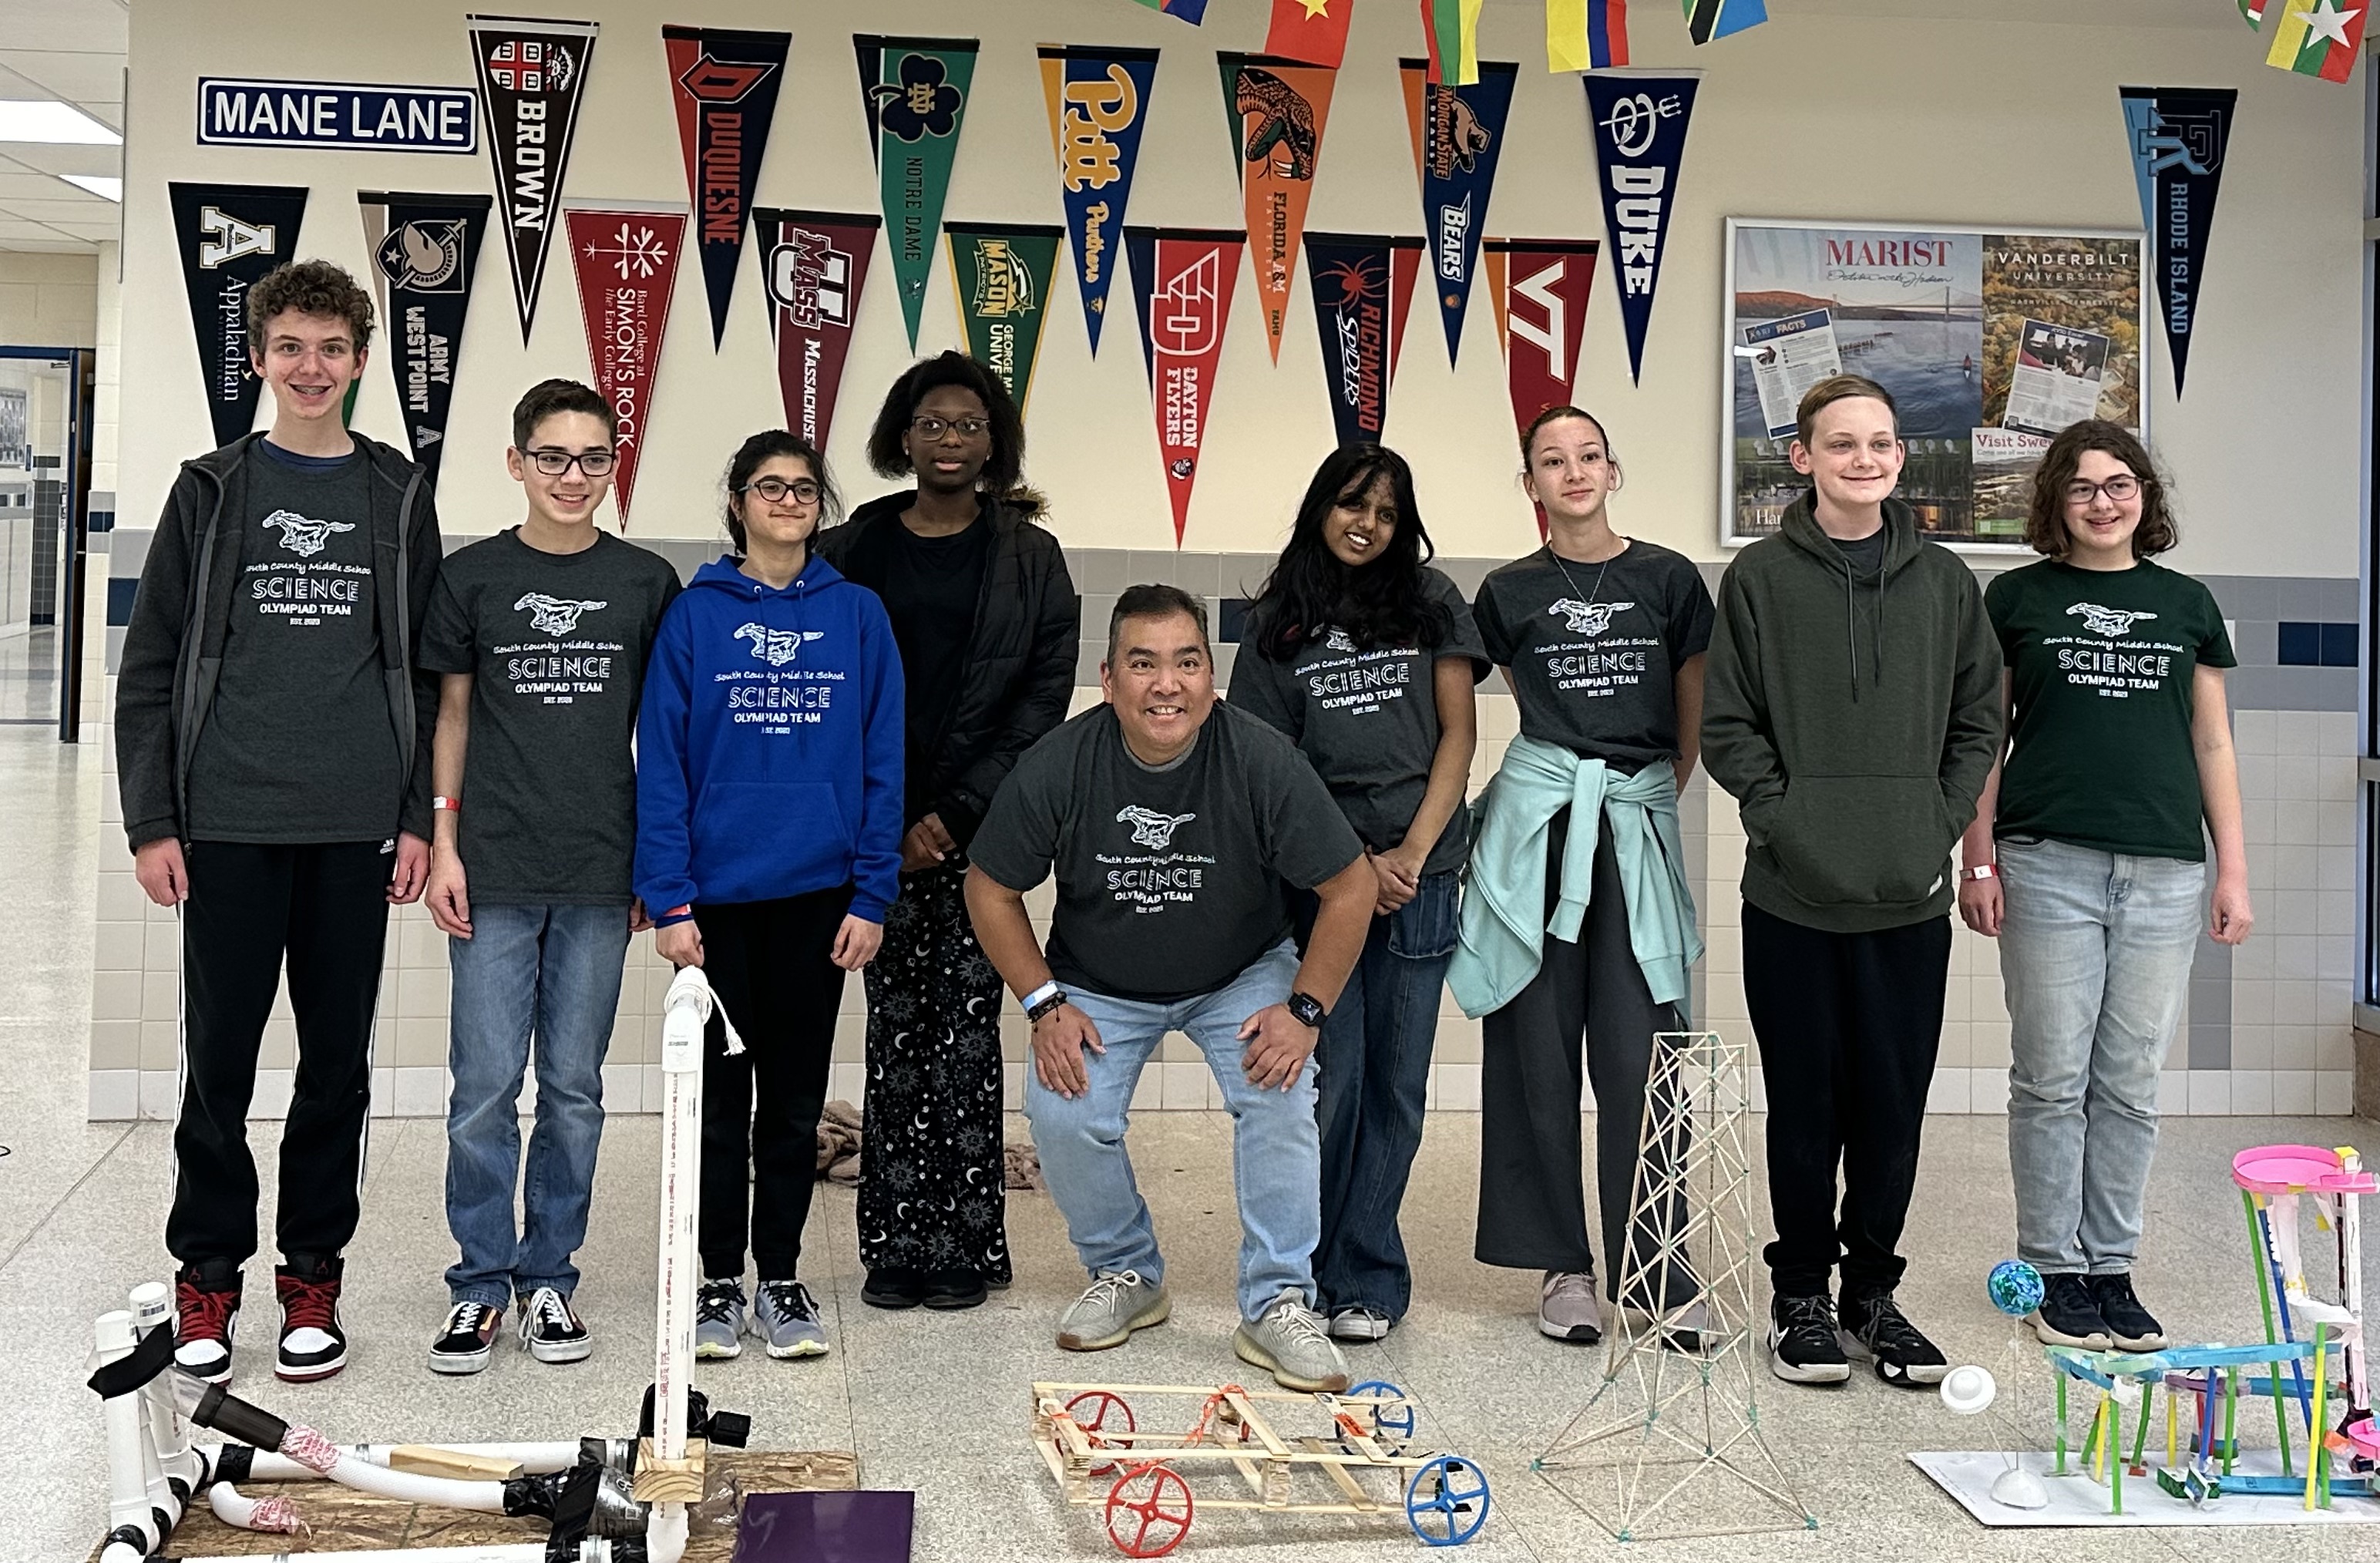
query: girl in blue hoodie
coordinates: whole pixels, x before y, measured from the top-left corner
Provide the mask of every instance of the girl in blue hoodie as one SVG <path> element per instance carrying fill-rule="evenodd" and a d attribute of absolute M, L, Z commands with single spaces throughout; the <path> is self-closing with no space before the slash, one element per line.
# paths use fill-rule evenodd
<path fill-rule="evenodd" d="M 903 801 L 904 694 L 898 648 L 880 600 L 809 553 L 821 516 L 839 508 L 820 453 L 796 435 L 775 430 L 747 439 L 728 468 L 726 523 L 735 552 L 703 567 L 661 621 L 640 710 L 636 891 L 654 912 L 659 951 L 676 966 L 701 965 L 747 1048 L 729 1057 L 717 1018 L 706 1041 L 697 1355 L 735 1357 L 747 1328 L 743 1279 L 747 1241 L 759 1279 L 749 1327 L 773 1357 L 821 1356 L 829 1348 L 814 1300 L 797 1279 L 799 1243 L 813 1193 L 816 1135 L 844 977 L 875 956 L 897 886 Z"/>

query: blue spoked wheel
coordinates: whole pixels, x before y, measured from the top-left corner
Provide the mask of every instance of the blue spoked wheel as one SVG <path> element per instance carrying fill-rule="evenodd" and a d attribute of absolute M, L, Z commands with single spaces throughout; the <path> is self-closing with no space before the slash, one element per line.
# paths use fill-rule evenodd
<path fill-rule="evenodd" d="M 1465 1544 L 1475 1535 L 1487 1518 L 1491 1496 L 1484 1472 L 1476 1463 L 1456 1455 L 1439 1455 L 1416 1471 L 1407 1491 L 1405 1508 L 1411 1528 L 1427 1545 L 1445 1546 Z"/>
<path fill-rule="evenodd" d="M 1399 1446 L 1413 1436 L 1415 1426 L 1415 1408 L 1409 1403 L 1401 1406 L 1370 1408 L 1374 1436 L 1381 1442 Z M 1403 1390 L 1388 1381 L 1370 1380 L 1356 1385 L 1345 1393 L 1350 1399 L 1371 1395 L 1403 1398 Z"/>

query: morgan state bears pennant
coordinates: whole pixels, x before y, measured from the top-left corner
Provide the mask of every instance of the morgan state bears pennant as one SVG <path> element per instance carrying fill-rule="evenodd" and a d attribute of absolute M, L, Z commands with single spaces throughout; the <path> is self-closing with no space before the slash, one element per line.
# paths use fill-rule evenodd
<path fill-rule="evenodd" d="M 1108 295 L 1122 251 L 1120 243 L 1159 56 L 1156 49 L 1042 46 L 1039 56 L 1054 149 L 1061 174 L 1062 198 L 1078 272 L 1078 283 L 1092 354 L 1098 353 Z"/>
<path fill-rule="evenodd" d="M 219 185 L 176 182 L 169 185 L 170 201 L 216 445 L 225 445 L 251 431 L 262 382 L 251 371 L 247 301 L 249 290 L 268 273 L 294 258 L 309 192 L 304 187 Z"/>
<path fill-rule="evenodd" d="M 1182 540 L 1235 278 L 1242 236 L 1215 230 L 1133 228 L 1126 231 L 1137 310 L 1151 383 L 1161 458 L 1164 462 L 1178 549 Z"/>
<path fill-rule="evenodd" d="M 637 461 L 654 402 L 654 389 L 687 220 L 683 209 L 571 209 L 566 215 L 596 388 L 613 407 L 617 423 L 614 498 L 624 532 L 626 527 Z"/>
<path fill-rule="evenodd" d="M 1338 442 L 1379 442 L 1424 246 L 1419 238 L 1308 233 L 1304 243 Z"/>
<path fill-rule="evenodd" d="M 1616 250 L 1610 273 L 1616 284 L 1633 380 L 1640 382 L 1644 350 L 1698 79 L 1694 76 L 1587 76 L 1583 79 L 1601 179 L 1607 236 Z"/>
<path fill-rule="evenodd" d="M 1336 74 L 1332 68 L 1274 57 L 1219 54 L 1228 112 L 1234 122 L 1248 249 L 1257 280 L 1270 354 L 1277 363 L 1292 291 L 1292 285 Z"/>
<path fill-rule="evenodd" d="M 662 30 L 670 73 L 716 348 L 722 338 L 748 212 L 766 146 L 791 42 L 790 33 L 667 26 Z"/>
<path fill-rule="evenodd" d="M 922 305 L 978 51 L 978 40 L 911 38 L 858 34 L 854 37 L 871 147 L 879 173 L 880 204 L 910 349 L 915 351 Z"/>
<path fill-rule="evenodd" d="M 1481 62 L 1476 82 L 1463 86 L 1426 80 L 1427 61 L 1408 59 L 1400 62 L 1409 125 L 1421 187 L 1425 235 L 1451 365 L 1456 359 L 1473 273 L 1485 228 L 1502 139 L 1518 68 L 1513 62 Z"/>
<path fill-rule="evenodd" d="M 770 302 L 770 318 L 788 427 L 822 452 L 826 446 L 839 383 L 844 371 L 880 221 L 876 215 L 760 208 L 753 213 Z"/>
<path fill-rule="evenodd" d="M 528 341 L 552 231 L 560 205 L 571 141 L 598 29 L 594 22 L 473 15 L 466 17 L 474 62 L 489 123 L 488 138 L 525 346 Z"/>
<path fill-rule="evenodd" d="M 407 443 L 434 495 L 477 259 L 493 202 L 485 195 L 364 193 L 358 196 L 371 264 L 372 284 L 387 335 L 386 349 L 405 424 Z"/>

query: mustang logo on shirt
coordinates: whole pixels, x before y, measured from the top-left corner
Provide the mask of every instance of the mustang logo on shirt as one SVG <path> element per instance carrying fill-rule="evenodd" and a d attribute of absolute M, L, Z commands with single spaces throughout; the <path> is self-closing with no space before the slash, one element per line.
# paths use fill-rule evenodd
<path fill-rule="evenodd" d="M 2111 609 L 2086 602 L 2078 602 L 2065 610 L 2068 616 L 2082 615 L 2089 631 L 2112 638 L 2127 636 L 2136 623 L 2155 619 L 2158 615 L 2154 612 Z"/>
<path fill-rule="evenodd" d="M 1326 630 L 1325 638 L 1326 648 L 1333 652 L 1353 653 L 1358 650 L 1356 644 L 1343 630 L 1333 627 Z"/>
<path fill-rule="evenodd" d="M 776 630 L 757 623 L 747 623 L 734 632 L 734 638 L 748 641 L 754 658 L 773 667 L 782 666 L 797 659 L 802 643 L 821 638 L 824 632 Z"/>
<path fill-rule="evenodd" d="M 570 634 L 575 630 L 583 612 L 603 609 L 609 605 L 605 600 L 579 600 L 557 599 L 541 593 L 531 592 L 521 596 L 514 605 L 515 611 L 527 610 L 532 612 L 532 629 L 557 636 Z"/>
<path fill-rule="evenodd" d="M 302 558 L 310 558 L 322 551 L 331 534 L 350 532 L 356 528 L 353 524 L 308 518 L 289 510 L 275 510 L 264 518 L 262 525 L 280 528 L 283 546 L 289 551 Z"/>
<path fill-rule="evenodd" d="M 1614 615 L 1637 606 L 1632 601 L 1598 602 L 1581 602 L 1573 599 L 1562 599 L 1552 603 L 1547 612 L 1565 616 L 1567 630 L 1572 634 L 1592 636 L 1600 636 L 1609 626 Z"/>
<path fill-rule="evenodd" d="M 1146 809 L 1138 806 L 1127 806 L 1115 816 L 1117 822 L 1130 822 L 1134 843 L 1160 851 L 1169 847 L 1172 834 L 1177 828 L 1195 819 L 1196 814 L 1173 816 Z"/>

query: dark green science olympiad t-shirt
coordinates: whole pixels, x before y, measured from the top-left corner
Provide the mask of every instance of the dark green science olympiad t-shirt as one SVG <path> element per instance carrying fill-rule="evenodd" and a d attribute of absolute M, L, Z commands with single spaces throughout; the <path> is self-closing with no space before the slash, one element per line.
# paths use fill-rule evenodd
<path fill-rule="evenodd" d="M 1069 720 L 1028 749 L 1000 790 L 969 850 L 974 864 L 1001 886 L 1029 891 L 1055 868 L 1059 887 L 1046 958 L 1061 986 L 1125 1000 L 1168 1004 L 1220 990 L 1292 931 L 1285 885 L 1311 890 L 1357 861 L 1362 845 L 1305 757 L 1285 737 L 1257 718 L 1218 702 L 1187 753 L 1160 770 L 1132 757 L 1112 707 L 1103 704 Z"/>
<path fill-rule="evenodd" d="M 1470 662 L 1475 684 L 1491 667 L 1471 612 L 1454 584 L 1439 571 L 1424 567 L 1424 597 L 1448 615 L 1447 637 L 1431 651 L 1411 642 L 1362 648 L 1336 627 L 1304 646 L 1288 663 L 1266 658 L 1243 638 L 1228 693 L 1231 704 L 1262 719 L 1298 744 L 1366 845 L 1381 852 L 1400 844 L 1424 798 L 1440 733 L 1435 699 L 1435 661 L 1456 658 Z M 1423 872 L 1452 871 L 1462 866 L 1468 849 L 1460 809 L 1433 844 Z"/>
<path fill-rule="evenodd" d="M 516 527 L 463 548 L 446 558 L 421 638 L 419 664 L 436 672 L 474 675 L 457 842 L 471 901 L 493 903 L 628 904 L 635 834 L 635 774 L 631 747 L 648 655 L 662 612 L 681 588 L 674 570 L 659 556 L 604 532 L 577 554 L 548 554 L 523 544 Z"/>
<path fill-rule="evenodd" d="M 2116 572 L 2084 571 L 2061 561 L 2046 560 L 1998 576 L 1984 593 L 2013 682 L 2012 746 L 2004 768 L 1994 830 L 1997 837 L 2040 837 L 2113 854 L 2204 862 L 2203 802 L 2191 729 L 2196 668 L 2231 668 L 2237 661 L 2216 602 L 2202 582 L 2145 560 Z"/>

